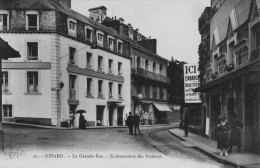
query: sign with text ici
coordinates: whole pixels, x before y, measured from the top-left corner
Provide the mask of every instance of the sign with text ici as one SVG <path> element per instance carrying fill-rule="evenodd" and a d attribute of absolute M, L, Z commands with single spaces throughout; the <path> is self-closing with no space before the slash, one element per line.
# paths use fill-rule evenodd
<path fill-rule="evenodd" d="M 184 89 L 185 99 L 185 103 L 201 103 L 200 94 L 199 92 L 193 92 L 193 88 L 194 89 L 200 86 L 199 81 L 199 76 L 198 78 L 199 73 L 198 68 L 198 64 L 184 64 Z"/>

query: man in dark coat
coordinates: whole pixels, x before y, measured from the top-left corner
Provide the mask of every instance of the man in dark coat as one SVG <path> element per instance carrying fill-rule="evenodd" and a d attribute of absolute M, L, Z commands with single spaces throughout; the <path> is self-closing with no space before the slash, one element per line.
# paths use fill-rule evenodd
<path fill-rule="evenodd" d="M 223 115 L 221 115 L 219 116 L 220 122 L 217 126 L 217 134 L 218 132 L 217 141 L 217 148 L 221 150 L 220 155 L 220 156 L 224 156 L 222 155 L 228 156 L 227 152 L 228 146 L 228 139 L 229 127 L 228 123 L 225 122 L 225 116 Z"/>
<path fill-rule="evenodd" d="M 134 121 L 134 117 L 133 117 L 131 112 L 129 112 L 129 116 L 127 118 L 127 124 L 129 128 L 129 134 L 132 135 L 133 135 L 133 129 Z"/>
<path fill-rule="evenodd" d="M 228 152 L 232 153 L 232 148 L 233 146 L 237 146 L 238 148 L 237 152 L 238 152 L 239 154 L 240 150 L 241 141 L 240 143 L 241 131 L 242 127 L 243 129 L 243 124 L 239 121 L 236 114 L 234 114 L 234 117 L 231 122 L 231 130 L 230 137 L 229 146 L 230 148 Z"/>
<path fill-rule="evenodd" d="M 135 136 L 138 129 L 139 134 L 141 134 L 139 127 L 140 123 L 140 118 L 138 114 L 136 112 L 134 115 L 134 132 Z"/>
<path fill-rule="evenodd" d="M 184 117 L 184 122 L 183 120 L 184 124 L 185 137 L 188 137 L 188 133 L 189 121 L 189 117 L 187 113 L 186 113 Z"/>

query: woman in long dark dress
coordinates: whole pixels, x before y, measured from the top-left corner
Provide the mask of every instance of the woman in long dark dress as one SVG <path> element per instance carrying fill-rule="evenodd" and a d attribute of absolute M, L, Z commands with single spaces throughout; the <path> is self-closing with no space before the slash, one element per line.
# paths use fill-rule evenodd
<path fill-rule="evenodd" d="M 84 116 L 84 114 L 83 116 L 81 112 L 80 114 L 79 121 L 79 129 L 86 129 L 86 120 Z"/>
<path fill-rule="evenodd" d="M 225 122 L 225 117 L 222 115 L 219 116 L 220 122 L 217 126 L 218 137 L 217 140 L 217 148 L 221 150 L 220 155 L 220 156 L 224 156 L 222 155 L 228 156 L 227 151 L 227 150 L 229 146 L 228 142 L 229 126 L 227 122 Z"/>

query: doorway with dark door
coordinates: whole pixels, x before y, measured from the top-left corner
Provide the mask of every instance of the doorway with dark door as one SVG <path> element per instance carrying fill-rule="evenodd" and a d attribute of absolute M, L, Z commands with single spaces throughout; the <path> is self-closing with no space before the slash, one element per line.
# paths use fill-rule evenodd
<path fill-rule="evenodd" d="M 120 106 L 117 108 L 117 125 L 119 126 L 123 126 L 123 113 L 124 107 Z"/>
<path fill-rule="evenodd" d="M 111 103 L 109 106 L 109 126 L 113 126 L 114 125 L 114 121 L 113 123 L 114 119 L 114 115 L 115 103 Z"/>
<path fill-rule="evenodd" d="M 105 106 L 101 106 L 97 105 L 96 108 L 96 126 L 104 126 L 104 118 L 103 120 L 104 116 L 104 110 Z"/>
<path fill-rule="evenodd" d="M 260 153 L 260 116 L 259 112 L 260 106 L 260 91 L 259 86 L 255 85 L 248 85 L 245 89 L 245 136 L 246 137 L 245 140 L 246 141 L 245 146 L 245 150 L 249 150 L 258 153 Z"/>
<path fill-rule="evenodd" d="M 212 95 L 211 98 L 211 122 L 210 126 L 211 134 L 211 139 L 216 139 L 217 137 L 217 130 L 216 128 L 219 122 L 219 117 L 221 114 L 221 107 L 220 96 L 218 95 Z"/>

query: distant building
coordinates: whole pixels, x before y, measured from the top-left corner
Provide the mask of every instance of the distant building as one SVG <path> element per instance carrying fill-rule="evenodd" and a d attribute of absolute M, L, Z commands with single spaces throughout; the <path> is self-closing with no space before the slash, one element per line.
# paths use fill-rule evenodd
<path fill-rule="evenodd" d="M 205 67 L 204 82 L 196 91 L 202 92 L 206 98 L 205 102 L 206 108 L 206 112 L 209 117 L 209 124 L 208 132 L 210 139 L 216 139 L 216 126 L 219 121 L 218 116 L 223 113 L 227 118 L 229 120 L 235 116 L 235 113 L 242 122 L 244 126 L 242 130 L 242 143 L 243 149 L 260 153 L 260 129 L 259 125 L 260 121 L 260 116 L 259 112 L 260 106 L 260 61 L 259 57 L 260 37 L 260 19 L 259 14 L 260 0 L 211 0 L 210 40 L 210 50 L 208 56 L 208 60 Z"/>
<path fill-rule="evenodd" d="M 9 121 L 42 124 L 53 125 L 58 126 L 64 124 L 68 121 L 70 111 L 74 112 L 79 109 L 87 110 L 85 117 L 89 126 L 110 126 L 123 125 L 123 116 L 131 110 L 131 91 L 130 83 L 131 75 L 130 71 L 131 67 L 130 46 L 128 38 L 124 37 L 115 31 L 72 10 L 70 0 L 32 0 L 28 1 L 16 0 L 10 1 L 0 0 L 0 37 L 7 41 L 9 45 L 20 52 L 22 58 L 16 58 L 3 61 L 3 74 L 2 79 L 4 120 Z M 75 126 L 78 126 L 78 115 L 76 115 Z"/>
<path fill-rule="evenodd" d="M 127 38 L 130 45 L 131 50 L 130 54 L 131 58 L 131 95 L 132 99 L 131 106 L 131 111 L 135 113 L 141 113 L 143 118 L 150 119 L 150 123 L 156 123 L 173 122 L 172 118 L 173 116 L 172 111 L 167 104 L 168 96 L 167 91 L 170 81 L 167 76 L 167 72 L 168 60 L 158 55 L 157 54 L 157 40 L 155 39 L 148 38 L 141 34 L 138 29 L 134 29 L 131 24 L 125 24 L 123 18 L 116 19 L 116 17 L 111 18 L 104 15 L 106 12 L 103 6 L 102 7 L 91 9 L 90 17 L 94 20 L 102 20 L 102 24 L 115 30 L 121 35 Z M 96 15 L 97 12 L 101 15 Z"/>

